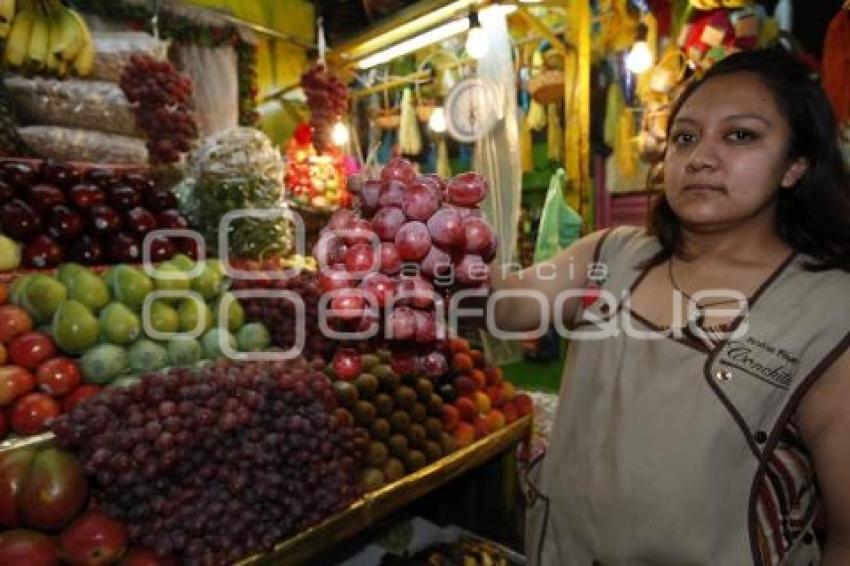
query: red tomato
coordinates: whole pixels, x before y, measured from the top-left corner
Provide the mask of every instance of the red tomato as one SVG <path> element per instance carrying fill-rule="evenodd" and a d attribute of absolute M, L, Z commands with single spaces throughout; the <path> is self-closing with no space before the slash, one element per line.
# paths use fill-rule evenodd
<path fill-rule="evenodd" d="M 50 358 L 56 356 L 57 350 L 55 345 L 51 337 L 44 333 L 35 331 L 33 332 L 28 332 L 17 337 L 9 344 L 9 355 L 13 363 L 32 371 L 36 369 L 40 364 Z"/>
<path fill-rule="evenodd" d="M 60 407 L 56 400 L 42 393 L 29 393 L 16 401 L 12 408 L 11 415 L 11 423 L 13 431 L 20 435 L 32 435 L 47 431 L 47 422 L 60 414 Z"/>
<path fill-rule="evenodd" d="M 86 399 L 96 394 L 101 389 L 99 386 L 88 384 L 84 384 L 74 389 L 66 396 L 62 399 L 62 413 L 70 413 L 75 406 Z"/>
<path fill-rule="evenodd" d="M 10 404 L 19 397 L 31 391 L 35 388 L 36 382 L 34 376 L 27 370 L 18 366 L 10 365 L 0 367 L 0 406 L 6 406 Z"/>
<path fill-rule="evenodd" d="M 0 307 L 0 342 L 7 344 L 15 337 L 32 329 L 32 319 L 26 311 L 14 305 L 4 305 Z"/>
<path fill-rule="evenodd" d="M 57 357 L 46 361 L 39 366 L 36 375 L 39 387 L 44 392 L 55 397 L 63 396 L 71 391 L 80 384 L 81 378 L 80 370 L 75 362 L 68 358 L 62 357 Z"/>

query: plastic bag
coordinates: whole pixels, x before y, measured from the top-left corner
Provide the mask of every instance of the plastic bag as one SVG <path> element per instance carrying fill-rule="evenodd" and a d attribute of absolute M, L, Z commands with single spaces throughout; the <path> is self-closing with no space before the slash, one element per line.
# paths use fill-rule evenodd
<path fill-rule="evenodd" d="M 106 163 L 147 165 L 148 155 L 144 140 L 88 130 L 37 125 L 18 128 L 21 138 L 31 147 L 36 148 L 41 156 L 61 161 L 84 161 Z"/>
<path fill-rule="evenodd" d="M 16 107 L 20 111 L 25 122 L 32 124 L 84 129 L 128 136 L 137 136 L 135 115 L 131 106 L 120 86 L 106 82 L 70 79 L 64 80 L 11 76 L 5 79 L 5 84 Z"/>
<path fill-rule="evenodd" d="M 238 127 L 238 83 L 236 51 L 230 46 L 213 48 L 194 45 L 180 44 L 177 49 L 177 57 L 181 71 L 189 76 L 193 83 L 192 104 L 201 137 Z"/>
<path fill-rule="evenodd" d="M 146 54 L 156 59 L 163 59 L 167 58 L 168 42 L 158 40 L 151 35 L 143 32 L 98 32 L 93 34 L 95 57 L 92 75 L 88 78 L 93 80 L 119 83 L 125 67 L 134 53 Z"/>
<path fill-rule="evenodd" d="M 564 169 L 558 169 L 551 179 L 541 214 L 537 240 L 534 253 L 533 262 L 537 263 L 549 260 L 580 237 L 582 224 L 582 217 L 566 203 L 563 194 L 564 187 L 566 180 L 566 175 Z"/>
<path fill-rule="evenodd" d="M 237 127 L 206 138 L 202 145 L 193 155 L 191 159 L 193 169 L 190 174 L 196 177 L 211 177 L 228 178 L 249 176 L 256 174 L 273 179 L 282 186 L 283 181 L 284 165 L 279 151 L 262 131 L 246 127 Z"/>

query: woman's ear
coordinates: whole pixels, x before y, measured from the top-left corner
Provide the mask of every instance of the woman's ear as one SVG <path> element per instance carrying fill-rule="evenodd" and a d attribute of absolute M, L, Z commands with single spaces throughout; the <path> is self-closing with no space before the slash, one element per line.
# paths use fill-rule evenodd
<path fill-rule="evenodd" d="M 781 186 L 784 188 L 790 188 L 796 185 L 797 183 L 807 171 L 809 167 L 809 162 L 807 158 L 803 157 L 798 157 L 787 169 L 781 181 Z"/>

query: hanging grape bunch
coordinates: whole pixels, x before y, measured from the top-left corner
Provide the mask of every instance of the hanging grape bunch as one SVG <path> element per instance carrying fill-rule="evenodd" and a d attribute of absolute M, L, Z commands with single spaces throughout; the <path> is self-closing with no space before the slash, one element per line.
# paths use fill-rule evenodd
<path fill-rule="evenodd" d="M 301 77 L 301 85 L 307 99 L 307 104 L 311 113 L 310 123 L 313 128 L 313 140 L 315 147 L 321 152 L 331 148 L 331 131 L 333 124 L 347 112 L 349 96 L 348 88 L 340 79 L 328 72 L 323 63 L 314 63 Z"/>
<path fill-rule="evenodd" d="M 134 106 L 137 126 L 147 138 L 147 146 L 151 163 L 174 163 L 179 161 L 181 154 L 189 151 L 192 140 L 198 138 L 198 128 L 189 110 L 192 88 L 191 81 L 186 75 L 179 73 L 171 62 L 156 60 L 146 55 L 135 54 L 131 57 L 130 61 L 121 78 L 120 85 L 128 99 Z"/>

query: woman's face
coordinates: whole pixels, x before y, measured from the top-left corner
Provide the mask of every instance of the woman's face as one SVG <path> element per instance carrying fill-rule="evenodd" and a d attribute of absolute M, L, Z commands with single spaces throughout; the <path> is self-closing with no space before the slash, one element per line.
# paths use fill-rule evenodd
<path fill-rule="evenodd" d="M 791 135 L 790 126 L 777 107 L 769 90 L 754 74 L 742 72 L 712 78 L 697 89 L 683 105 L 672 123 L 664 164 L 665 193 L 670 206 L 686 227 L 707 228 L 733 225 L 767 213 L 773 218 L 778 190 L 793 186 L 806 170 L 805 159 L 793 161 L 788 157 Z"/>

